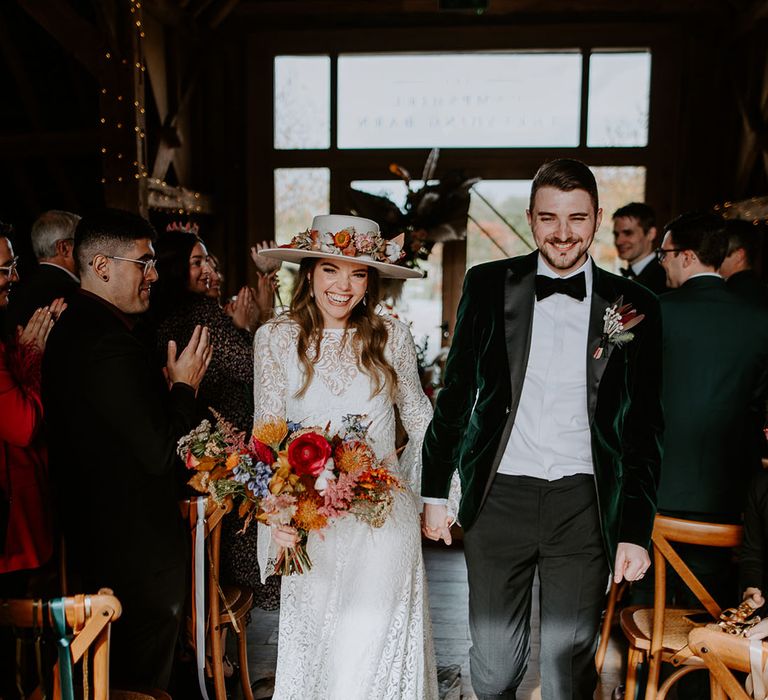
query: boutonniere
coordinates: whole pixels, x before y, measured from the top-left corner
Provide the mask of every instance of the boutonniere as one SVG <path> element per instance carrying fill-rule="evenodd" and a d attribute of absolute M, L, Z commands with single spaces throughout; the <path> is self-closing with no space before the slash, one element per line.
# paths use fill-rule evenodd
<path fill-rule="evenodd" d="M 620 296 L 611 306 L 607 307 L 603 317 L 604 325 L 599 345 L 593 355 L 594 359 L 600 359 L 608 345 L 612 344 L 620 347 L 634 338 L 634 333 L 629 331 L 644 319 L 644 314 L 638 314 L 637 310 L 633 308 L 631 304 L 623 304 L 623 296 Z"/>

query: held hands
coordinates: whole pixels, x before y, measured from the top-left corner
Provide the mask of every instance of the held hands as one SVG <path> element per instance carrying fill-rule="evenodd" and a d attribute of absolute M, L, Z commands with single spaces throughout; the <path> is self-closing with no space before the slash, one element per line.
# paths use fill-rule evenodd
<path fill-rule="evenodd" d="M 177 347 L 175 341 L 171 340 L 168 344 L 166 369 L 168 380 L 171 385 L 178 382 L 187 384 L 197 390 L 211 360 L 213 349 L 210 343 L 208 328 L 197 325 L 188 344 L 177 358 Z"/>
<path fill-rule="evenodd" d="M 443 540 L 446 545 L 450 545 L 452 541 L 450 531 L 450 527 L 452 520 L 449 516 L 445 505 L 441 504 L 435 504 L 425 503 L 422 515 L 422 531 L 427 538 L 436 541 Z"/>
<path fill-rule="evenodd" d="M 49 334 L 55 322 L 66 308 L 66 304 L 62 298 L 58 298 L 52 302 L 49 306 L 38 308 L 33 314 L 25 327 L 18 326 L 18 341 L 20 345 L 27 345 L 33 347 L 39 352 L 43 352 Z"/>
<path fill-rule="evenodd" d="M 619 542 L 616 555 L 614 570 L 614 582 L 618 584 L 624 579 L 629 582 L 642 579 L 650 565 L 650 559 L 646 549 L 638 545 L 626 542 Z"/>

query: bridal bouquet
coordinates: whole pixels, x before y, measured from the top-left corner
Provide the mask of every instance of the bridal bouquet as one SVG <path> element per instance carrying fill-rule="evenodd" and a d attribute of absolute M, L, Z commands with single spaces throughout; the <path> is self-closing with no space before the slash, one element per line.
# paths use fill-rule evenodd
<path fill-rule="evenodd" d="M 340 432 L 330 433 L 330 423 L 323 428 L 280 420 L 257 423 L 249 440 L 215 413 L 217 420 L 215 428 L 207 420 L 178 442 L 178 452 L 188 468 L 196 471 L 189 484 L 198 491 L 208 493 L 218 501 L 230 496 L 240 501 L 239 514 L 245 518 L 244 530 L 254 518 L 268 525 L 291 525 L 298 530 L 299 540 L 296 546 L 282 551 L 275 567 L 277 573 L 288 575 L 305 572 L 312 567 L 306 548 L 309 532 L 323 530 L 334 519 L 351 515 L 374 527 L 381 527 L 391 512 L 395 490 L 402 486 L 376 456 L 367 440 L 368 425 L 362 422 L 364 415 L 346 415 Z"/>

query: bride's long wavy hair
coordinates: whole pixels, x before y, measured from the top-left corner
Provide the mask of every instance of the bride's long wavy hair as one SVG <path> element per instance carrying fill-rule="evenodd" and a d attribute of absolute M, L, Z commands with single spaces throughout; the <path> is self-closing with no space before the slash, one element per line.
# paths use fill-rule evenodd
<path fill-rule="evenodd" d="M 388 337 L 387 324 L 375 310 L 381 300 L 379 273 L 374 267 L 368 267 L 366 298 L 353 308 L 347 327 L 357 331 L 349 335 L 345 330 L 344 339 L 351 338 L 359 369 L 372 379 L 372 397 L 385 389 L 394 400 L 398 376 L 384 353 Z M 304 370 L 304 383 L 296 394 L 297 399 L 305 394 L 314 376 L 314 365 L 308 353 L 311 346 L 315 360 L 320 357 L 322 333 L 324 325 L 321 313 L 312 295 L 312 276 L 315 266 L 322 262 L 322 258 L 305 258 L 300 265 L 297 282 L 290 305 L 288 315 L 299 327 L 297 351 L 299 360 Z"/>

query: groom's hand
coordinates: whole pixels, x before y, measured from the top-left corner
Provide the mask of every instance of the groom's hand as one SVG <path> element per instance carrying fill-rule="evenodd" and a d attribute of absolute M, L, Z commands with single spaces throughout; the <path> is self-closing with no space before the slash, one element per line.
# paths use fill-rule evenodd
<path fill-rule="evenodd" d="M 614 581 L 618 584 L 624 579 L 630 582 L 642 579 L 650 565 L 650 559 L 646 549 L 638 545 L 626 542 L 619 542 L 618 544 L 614 569 Z"/>
<path fill-rule="evenodd" d="M 450 545 L 452 541 L 450 530 L 451 520 L 448 515 L 446 506 L 434 504 L 425 503 L 422 517 L 422 530 L 425 536 L 432 540 L 438 541 L 442 539 L 446 545 Z"/>

